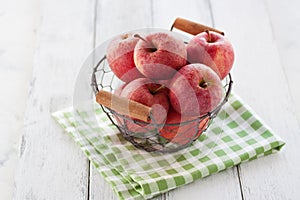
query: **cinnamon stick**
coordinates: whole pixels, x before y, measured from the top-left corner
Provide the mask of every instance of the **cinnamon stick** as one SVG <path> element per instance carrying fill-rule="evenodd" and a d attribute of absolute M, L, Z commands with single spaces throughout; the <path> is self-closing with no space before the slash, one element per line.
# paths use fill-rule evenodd
<path fill-rule="evenodd" d="M 129 116 L 129 117 L 141 120 L 142 121 L 147 122 L 150 120 L 151 108 L 142 104 L 128 99 L 124 97 L 121 97 L 110 92 L 102 90 L 100 90 L 96 95 L 96 101 L 100 104 L 113 110 L 120 114 Z"/>
<path fill-rule="evenodd" d="M 171 30 L 174 28 L 178 29 L 185 32 L 189 33 L 193 35 L 196 35 L 200 33 L 208 30 L 209 31 L 213 31 L 221 34 L 224 35 L 224 32 L 219 30 L 212 27 L 211 27 L 198 23 L 186 19 L 180 18 L 176 18 L 171 28 Z"/>

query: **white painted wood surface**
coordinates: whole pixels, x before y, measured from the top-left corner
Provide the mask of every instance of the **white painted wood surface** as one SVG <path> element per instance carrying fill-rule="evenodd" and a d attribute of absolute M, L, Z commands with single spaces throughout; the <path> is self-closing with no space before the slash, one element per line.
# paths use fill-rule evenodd
<path fill-rule="evenodd" d="M 293 110 L 293 104 L 288 84 L 278 51 L 276 40 L 272 26 L 275 22 L 269 17 L 267 4 L 262 1 L 258 0 L 244 2 L 231 0 L 227 2 L 212 1 L 212 5 L 216 26 L 225 26 L 235 45 L 237 56 L 235 68 L 233 72 L 235 79 L 235 91 L 242 96 L 245 101 L 249 103 L 264 120 L 268 124 L 273 128 L 273 130 L 285 140 L 288 144 L 281 154 L 274 155 L 241 165 L 241 174 L 242 188 L 245 199 L 298 199 L 300 195 L 298 188 L 300 187 L 300 173 L 299 175 L 300 158 L 297 154 L 298 144 L 300 140 L 300 128 Z M 253 20 L 252 15 L 261 20 Z M 271 2 L 269 6 L 270 7 L 275 2 Z"/>
<path fill-rule="evenodd" d="M 20 158 L 15 186 L 15 199 L 26 199 L 30 200 L 37 199 L 87 199 L 88 195 L 89 163 L 84 154 L 67 134 L 61 131 L 61 127 L 53 120 L 50 114 L 54 111 L 63 107 L 72 105 L 73 84 L 83 59 L 93 47 L 93 33 L 94 1 L 71 0 L 67 1 L 50 1 L 46 0 L 40 2 L 41 8 L 40 24 L 38 28 L 38 45 L 35 56 L 33 73 L 29 91 L 28 102 L 22 137 L 22 141 L 20 149 Z"/>
<path fill-rule="evenodd" d="M 15 172 L 18 161 L 20 131 L 23 126 L 23 120 L 27 102 L 27 96 L 33 62 L 33 55 L 35 51 L 36 44 L 35 39 L 35 32 L 38 21 L 38 8 L 37 0 L 29 0 L 25 1 L 13 0 L 8 1 L 0 1 L 0 94 L 1 92 L 0 101 L 0 199 L 12 199 L 13 193 L 13 185 Z"/>
<path fill-rule="evenodd" d="M 278 0 L 272 1 L 249 0 L 245 1 L 230 0 L 225 2 L 210 0 L 191 0 L 183 2 L 178 0 L 150 1 L 95 0 L 91 1 L 77 0 L 73 1 L 43 0 L 41 4 L 41 21 L 38 31 L 38 44 L 29 95 L 24 128 L 22 134 L 22 142 L 20 156 L 20 162 L 15 184 L 15 199 L 53 199 L 96 200 L 118 199 L 109 186 L 90 164 L 75 143 L 56 124 L 50 117 L 50 112 L 71 104 L 73 85 L 81 63 L 93 47 L 98 45 L 112 36 L 121 32 L 138 28 L 151 27 L 169 28 L 175 18 L 179 16 L 215 26 L 223 30 L 234 44 L 236 52 L 236 59 L 234 68 L 232 72 L 234 80 L 234 90 L 272 127 L 274 131 L 287 141 L 287 145 L 281 153 L 262 158 L 205 178 L 156 198 L 157 199 L 173 200 L 189 198 L 194 199 L 204 198 L 211 199 L 300 199 L 300 176 L 299 172 L 300 164 L 300 158 L 297 154 L 300 140 L 299 114 L 300 100 L 297 86 L 300 84 L 299 78 L 295 78 L 300 71 L 297 65 L 296 53 L 300 50 L 297 37 L 300 33 L 299 28 L 293 29 L 293 33 L 289 38 L 290 29 L 294 27 L 300 15 L 295 9 L 299 3 L 295 0 L 290 3 L 284 3 Z M 287 20 L 279 16 L 288 16 Z"/>

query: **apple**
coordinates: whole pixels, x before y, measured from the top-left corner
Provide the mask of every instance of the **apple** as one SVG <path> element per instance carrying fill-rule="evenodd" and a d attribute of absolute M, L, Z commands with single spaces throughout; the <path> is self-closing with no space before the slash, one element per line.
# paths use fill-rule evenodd
<path fill-rule="evenodd" d="M 187 53 L 185 45 L 183 41 L 167 32 L 155 32 L 148 35 L 144 38 L 137 34 L 135 35 L 139 40 L 135 47 L 134 52 L 134 61 L 138 70 L 146 77 L 156 80 L 159 79 L 170 79 L 176 72 L 179 69 L 183 66 L 186 65 Z"/>
<path fill-rule="evenodd" d="M 203 131 L 207 127 L 208 123 L 208 117 L 205 118 L 200 120 L 200 118 L 199 117 L 191 116 L 183 116 L 179 113 L 177 113 L 174 109 L 170 108 L 169 113 L 168 111 L 167 119 L 164 126 L 160 131 L 160 136 L 161 136 L 166 139 L 173 143 L 184 145 L 190 143 L 201 135 Z"/>
<path fill-rule="evenodd" d="M 138 78 L 143 77 L 142 75 L 137 69 L 135 65 L 133 57 L 134 51 L 134 49 L 139 39 L 138 39 L 132 36 L 134 35 L 130 33 L 126 33 L 116 37 L 109 42 L 107 49 L 107 55 L 106 55 L 108 63 L 111 69 L 118 78 L 125 82 L 129 82 L 133 80 Z"/>
<path fill-rule="evenodd" d="M 163 80 L 154 80 L 154 82 L 159 84 L 165 86 L 165 88 L 169 88 L 170 84 L 172 80 L 173 79 L 167 79 Z"/>
<path fill-rule="evenodd" d="M 155 122 L 151 121 L 148 122 L 153 124 L 146 125 L 148 124 L 136 123 L 128 120 L 126 124 L 128 129 L 133 132 L 147 132 L 151 131 L 156 128 L 154 124 L 162 124 L 165 122 L 169 108 L 168 89 L 163 86 L 159 84 L 155 83 L 151 80 L 147 78 L 140 78 L 135 80 L 134 80 L 126 85 L 121 92 L 121 96 L 148 106 L 152 108 L 152 117 Z"/>
<path fill-rule="evenodd" d="M 225 78 L 228 74 L 233 66 L 234 60 L 234 52 L 233 47 L 229 40 L 221 34 L 216 32 L 208 31 L 200 33 L 191 39 L 187 46 L 187 57 L 189 63 L 201 63 L 206 65 L 212 68 L 219 76 L 221 80 Z"/>
<path fill-rule="evenodd" d="M 124 83 L 122 84 L 118 87 L 115 89 L 113 93 L 119 96 L 121 96 L 121 93 L 124 88 L 127 84 L 128 83 Z M 117 124 L 122 125 L 124 125 L 124 119 L 121 117 L 120 116 L 118 113 L 112 112 L 114 113 L 112 113 L 117 122 Z"/>
<path fill-rule="evenodd" d="M 122 90 L 126 87 L 127 83 L 124 83 L 122 84 L 118 87 L 115 89 L 113 93 L 119 96 L 121 95 Z"/>
<path fill-rule="evenodd" d="M 175 74 L 170 85 L 169 92 L 170 103 L 177 112 L 183 115 L 192 116 L 200 116 L 206 113 L 211 111 L 221 102 L 224 92 L 223 86 L 221 81 L 218 75 L 210 68 L 202 64 L 197 63 L 195 64 L 190 64 L 183 67 Z"/>
<path fill-rule="evenodd" d="M 204 131 L 206 130 L 209 124 L 209 118 L 210 120 L 209 116 L 205 116 L 207 117 L 202 118 L 198 126 L 198 132 L 194 139 L 194 140 L 198 139 L 203 132 Z"/>

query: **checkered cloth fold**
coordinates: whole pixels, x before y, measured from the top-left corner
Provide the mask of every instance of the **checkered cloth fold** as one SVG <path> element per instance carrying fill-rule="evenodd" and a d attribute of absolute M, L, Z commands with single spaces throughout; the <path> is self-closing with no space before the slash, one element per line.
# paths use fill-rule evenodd
<path fill-rule="evenodd" d="M 148 153 L 142 150 L 137 149 L 123 138 L 116 127 L 114 127 L 99 106 L 94 109 L 92 114 L 85 112 L 78 112 L 71 108 L 58 111 L 52 114 L 55 120 L 70 134 L 104 178 L 109 182 L 120 199 L 147 199 L 192 182 L 196 180 L 237 165 L 243 162 L 252 160 L 279 151 L 285 144 L 283 140 L 273 133 L 271 129 L 256 115 L 252 109 L 248 106 L 236 95 L 231 95 L 228 102 L 224 106 L 207 131 L 189 147 L 178 152 L 165 154 L 153 153 Z"/>

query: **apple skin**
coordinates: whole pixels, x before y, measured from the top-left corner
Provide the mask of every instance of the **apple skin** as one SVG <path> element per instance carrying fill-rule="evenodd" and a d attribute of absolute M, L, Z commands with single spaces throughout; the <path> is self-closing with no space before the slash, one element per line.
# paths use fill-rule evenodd
<path fill-rule="evenodd" d="M 127 83 L 124 83 L 122 84 L 118 87 L 115 89 L 113 93 L 119 96 L 121 95 L 122 91 L 127 85 Z"/>
<path fill-rule="evenodd" d="M 194 139 L 194 140 L 198 139 L 205 129 L 208 127 L 209 123 L 209 118 L 210 120 L 209 116 L 204 117 L 206 118 L 202 118 L 198 126 L 198 132 Z"/>
<path fill-rule="evenodd" d="M 192 116 L 200 116 L 209 112 L 213 110 L 221 101 L 223 97 L 224 91 L 222 83 L 220 79 L 216 73 L 210 68 L 205 65 L 197 63 L 198 64 L 190 64 L 183 67 L 175 74 L 170 85 L 169 92 L 170 103 L 175 110 L 183 115 Z"/>
<path fill-rule="evenodd" d="M 186 48 L 187 48 L 187 55 L 189 63 L 201 63 L 206 65 L 212 68 L 219 76 L 222 81 L 226 77 L 231 69 L 233 65 L 234 61 L 234 50 L 232 45 L 228 39 L 222 35 L 218 33 L 210 31 L 211 32 L 204 32 L 200 33 L 192 38 L 188 44 Z"/>
<path fill-rule="evenodd" d="M 118 87 L 115 89 L 113 93 L 116 95 L 121 96 L 121 93 L 124 88 L 125 86 L 126 88 L 127 83 L 124 83 L 122 84 Z M 117 114 L 115 114 L 114 112 L 112 113 L 117 122 L 117 124 L 122 125 L 124 125 L 124 119 Z"/>
<path fill-rule="evenodd" d="M 184 145 L 190 143 L 201 135 L 204 129 L 207 127 L 208 123 L 208 117 L 205 118 L 200 120 L 199 117 L 191 116 L 183 116 L 179 113 L 178 113 L 173 109 L 171 107 L 168 113 L 167 118 L 165 125 L 160 131 L 160 136 L 161 136 L 173 143 Z"/>
<path fill-rule="evenodd" d="M 134 51 L 134 49 L 139 39 L 134 37 L 132 33 L 125 33 L 123 34 L 118 36 L 111 40 L 107 48 L 107 60 L 109 65 L 111 69 L 118 78 L 127 83 L 135 79 L 143 77 L 143 76 L 137 69 L 135 65 L 133 57 Z"/>
<path fill-rule="evenodd" d="M 163 87 L 159 84 L 155 83 L 151 80 L 146 78 L 141 78 L 134 80 L 126 85 L 121 92 L 121 96 L 140 103 L 150 107 L 152 107 L 152 113 L 156 124 L 163 124 L 166 120 L 169 107 L 168 91 L 167 88 Z M 133 132 L 148 132 L 154 130 L 156 127 L 152 124 L 146 125 L 134 123 L 133 121 L 126 121 L 127 129 Z M 149 123 L 153 123 L 151 120 Z"/>
<path fill-rule="evenodd" d="M 145 38 L 146 41 L 140 39 L 136 45 L 134 52 L 134 61 L 138 69 L 144 76 L 154 80 L 163 79 L 170 79 L 176 72 L 179 69 L 187 63 L 187 55 L 186 48 L 184 42 L 180 39 L 166 32 L 158 32 L 147 35 Z"/>

